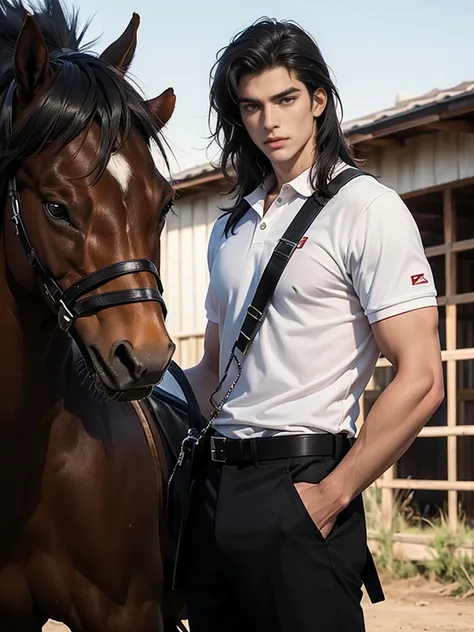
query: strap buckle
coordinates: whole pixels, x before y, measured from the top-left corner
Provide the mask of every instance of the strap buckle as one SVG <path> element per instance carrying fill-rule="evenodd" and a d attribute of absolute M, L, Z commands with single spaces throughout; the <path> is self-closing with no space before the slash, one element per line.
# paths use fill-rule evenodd
<path fill-rule="evenodd" d="M 263 317 L 263 313 L 259 310 L 252 304 L 250 304 L 247 310 L 248 315 L 253 318 L 258 322 L 260 322 L 261 321 Z"/>
<path fill-rule="evenodd" d="M 292 241 L 285 238 L 281 238 L 275 248 L 274 253 L 275 254 L 287 259 L 290 259 L 294 252 L 297 248 L 299 242 L 296 243 Z"/>

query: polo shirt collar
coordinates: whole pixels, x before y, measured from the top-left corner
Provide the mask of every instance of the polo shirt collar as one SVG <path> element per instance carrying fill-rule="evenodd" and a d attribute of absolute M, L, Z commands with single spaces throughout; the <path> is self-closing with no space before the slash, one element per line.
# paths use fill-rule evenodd
<path fill-rule="evenodd" d="M 282 187 L 280 191 L 280 196 L 284 195 L 283 189 L 286 189 L 287 197 L 290 188 L 293 194 L 288 197 L 292 198 L 295 194 L 303 198 L 307 199 L 313 194 L 314 190 L 311 180 L 312 167 L 310 167 L 295 178 Z M 261 218 L 264 214 L 264 204 L 267 193 L 271 190 L 275 182 L 275 177 L 272 173 L 255 190 L 245 197 L 245 199 Z M 332 177 L 336 176 L 341 171 L 347 166 L 343 161 L 339 160 L 333 170 Z"/>
<path fill-rule="evenodd" d="M 314 188 L 311 181 L 311 177 L 312 167 L 303 172 L 287 184 L 292 188 L 294 192 L 301 196 L 301 197 L 308 198 L 313 194 Z"/>
<path fill-rule="evenodd" d="M 294 198 L 296 194 L 304 198 L 310 197 L 314 191 L 310 180 L 311 168 L 302 173 L 291 181 L 285 184 L 280 191 L 279 195 L 286 198 L 287 202 Z M 244 198 L 249 203 L 250 207 L 254 209 L 261 218 L 264 214 L 264 205 L 267 194 L 273 187 L 275 183 L 275 177 L 272 173 L 255 190 Z"/>

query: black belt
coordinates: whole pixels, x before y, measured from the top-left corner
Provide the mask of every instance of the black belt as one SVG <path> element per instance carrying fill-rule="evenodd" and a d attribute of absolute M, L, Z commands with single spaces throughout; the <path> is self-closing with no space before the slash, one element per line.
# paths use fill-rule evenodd
<path fill-rule="evenodd" d="M 230 464 L 253 463 L 264 461 L 305 456 L 331 456 L 335 458 L 340 458 L 349 450 L 351 443 L 346 434 L 324 434 L 285 435 L 265 438 L 231 439 L 214 435 L 210 437 L 210 444 L 211 458 L 214 462 Z"/>

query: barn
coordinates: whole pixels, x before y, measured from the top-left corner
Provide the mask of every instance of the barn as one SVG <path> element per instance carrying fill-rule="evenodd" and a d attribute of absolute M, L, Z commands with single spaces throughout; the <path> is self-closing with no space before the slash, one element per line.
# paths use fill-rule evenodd
<path fill-rule="evenodd" d="M 393 107 L 344 123 L 344 130 L 357 158 L 364 160 L 362 167 L 399 193 L 410 209 L 420 229 L 426 250 L 437 283 L 446 396 L 443 404 L 405 456 L 376 483 L 382 490 L 383 520 L 391 524 L 397 493 L 414 489 L 413 502 L 420 513 L 431 515 L 440 507 L 445 508 L 452 529 L 456 530 L 461 510 L 474 525 L 474 459 L 468 457 L 474 453 L 474 120 L 474 82 L 466 82 L 449 89 L 434 90 L 414 98 L 397 100 Z M 228 197 L 229 186 L 220 171 L 211 165 L 205 164 L 176 175 L 175 182 L 177 201 L 174 214 L 169 216 L 162 240 L 162 271 L 166 299 L 169 309 L 168 328 L 177 345 L 176 359 L 184 368 L 197 362 L 201 356 L 205 318 L 203 305 L 208 281 L 206 250 L 210 231 Z M 393 368 L 382 357 L 364 394 L 360 424 L 378 396 L 393 377 Z"/>

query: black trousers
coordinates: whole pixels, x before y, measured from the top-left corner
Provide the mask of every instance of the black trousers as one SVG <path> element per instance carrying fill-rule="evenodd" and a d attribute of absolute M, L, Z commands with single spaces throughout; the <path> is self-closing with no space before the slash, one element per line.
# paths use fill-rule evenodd
<path fill-rule="evenodd" d="M 187 544 L 187 569 L 188 611 L 191 632 L 361 632 L 365 630 L 361 601 L 362 574 L 367 560 L 366 529 L 362 498 L 358 496 L 340 515 L 332 532 L 324 539 L 308 513 L 295 487 L 294 482 L 319 483 L 338 463 L 331 457 L 299 457 L 245 465 L 220 465 L 207 460 L 197 481 L 195 500 L 190 517 Z"/>

